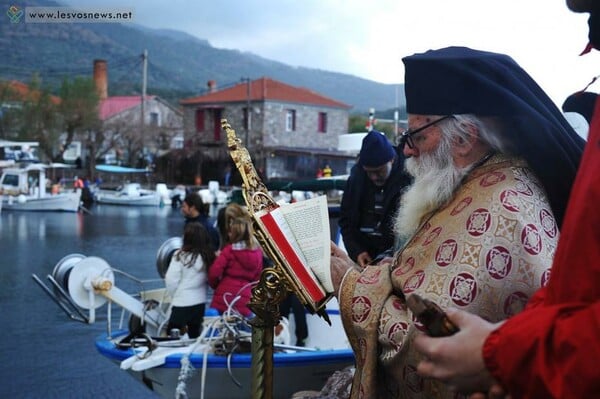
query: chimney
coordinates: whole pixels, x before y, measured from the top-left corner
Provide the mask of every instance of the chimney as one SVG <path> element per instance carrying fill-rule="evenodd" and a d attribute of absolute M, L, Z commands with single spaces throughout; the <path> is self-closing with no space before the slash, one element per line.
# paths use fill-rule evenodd
<path fill-rule="evenodd" d="M 93 77 L 100 100 L 104 100 L 108 97 L 107 90 L 108 83 L 107 78 L 107 62 L 104 60 L 96 59 L 95 61 L 94 59 Z"/>
<path fill-rule="evenodd" d="M 208 92 L 211 93 L 212 93 L 216 91 L 217 87 L 216 81 L 214 80 L 210 80 L 207 82 Z"/>

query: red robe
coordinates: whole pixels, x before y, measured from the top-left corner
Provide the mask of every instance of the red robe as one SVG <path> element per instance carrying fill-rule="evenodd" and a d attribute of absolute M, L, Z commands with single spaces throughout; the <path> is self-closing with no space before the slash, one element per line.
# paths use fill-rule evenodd
<path fill-rule="evenodd" d="M 497 380 L 509 391 L 513 398 L 549 398 L 574 399 L 600 397 L 600 369 L 597 362 L 600 357 L 600 101 L 597 100 L 588 140 L 577 177 L 572 190 L 555 257 L 549 283 L 533 297 L 526 310 L 510 319 L 488 337 L 483 348 L 484 359 L 488 368 Z"/>

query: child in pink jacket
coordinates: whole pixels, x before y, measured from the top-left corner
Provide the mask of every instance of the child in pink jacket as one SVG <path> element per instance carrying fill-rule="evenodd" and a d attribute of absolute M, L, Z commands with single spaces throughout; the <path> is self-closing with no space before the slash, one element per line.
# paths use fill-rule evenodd
<path fill-rule="evenodd" d="M 221 251 L 219 255 L 209 269 L 208 274 L 209 285 L 214 289 L 214 295 L 210 306 L 216 309 L 221 313 L 225 312 L 232 303 L 235 310 L 247 317 L 252 315 L 252 311 L 247 306 L 251 296 L 252 283 L 259 279 L 263 264 L 263 256 L 262 251 L 254 238 L 251 218 L 246 211 L 242 211 L 240 216 L 234 217 L 225 221 L 227 225 L 227 237 L 229 242 Z M 235 206 L 240 207 L 236 204 L 231 204 L 227 207 Z"/>

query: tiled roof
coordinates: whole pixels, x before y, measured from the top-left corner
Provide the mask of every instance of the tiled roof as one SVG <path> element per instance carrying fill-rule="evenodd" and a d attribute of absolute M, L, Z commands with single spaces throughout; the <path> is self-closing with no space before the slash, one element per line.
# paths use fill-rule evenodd
<path fill-rule="evenodd" d="M 99 116 L 100 120 L 105 120 L 126 110 L 139 106 L 141 103 L 141 96 L 113 96 L 100 101 L 99 108 Z M 152 100 L 155 96 L 146 96 L 147 100 Z"/>
<path fill-rule="evenodd" d="M 269 78 L 264 77 L 250 82 L 250 101 L 267 101 L 265 100 L 288 102 L 307 104 L 340 108 L 351 108 L 351 106 L 329 98 L 305 88 L 292 86 Z M 181 100 L 179 104 L 186 105 L 193 105 L 212 104 L 248 101 L 248 90 L 247 83 L 243 82 L 232 87 L 195 97 Z"/>
<path fill-rule="evenodd" d="M 8 89 L 10 91 L 9 95 L 4 97 L 12 101 L 25 101 L 30 94 L 31 94 L 37 99 L 40 93 L 39 90 L 31 91 L 28 85 L 19 81 L 11 80 L 12 81 L 0 82 L 0 90 Z M 55 104 L 60 104 L 61 100 L 58 96 L 50 95 L 51 102 Z"/>

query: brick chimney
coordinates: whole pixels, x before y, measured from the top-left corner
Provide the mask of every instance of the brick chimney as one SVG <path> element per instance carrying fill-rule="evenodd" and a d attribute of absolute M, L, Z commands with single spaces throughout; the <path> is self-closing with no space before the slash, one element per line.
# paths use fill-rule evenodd
<path fill-rule="evenodd" d="M 94 62 L 93 73 L 93 77 L 100 100 L 105 100 L 108 96 L 107 91 L 108 87 L 107 74 L 107 63 L 105 60 L 95 59 Z"/>
<path fill-rule="evenodd" d="M 209 93 L 212 93 L 216 91 L 217 89 L 217 84 L 215 80 L 209 80 L 207 83 L 207 85 Z"/>

